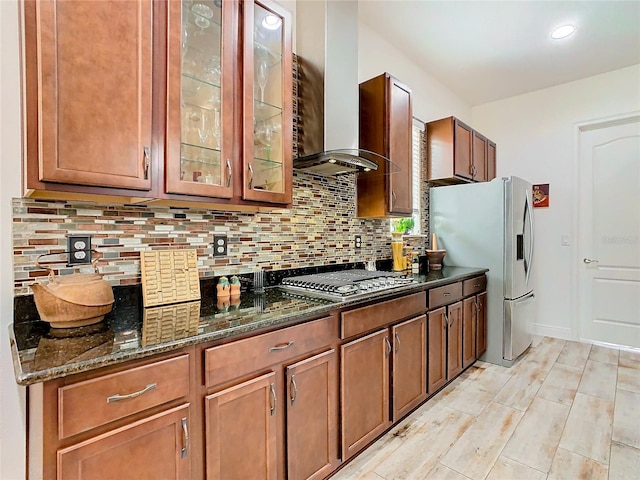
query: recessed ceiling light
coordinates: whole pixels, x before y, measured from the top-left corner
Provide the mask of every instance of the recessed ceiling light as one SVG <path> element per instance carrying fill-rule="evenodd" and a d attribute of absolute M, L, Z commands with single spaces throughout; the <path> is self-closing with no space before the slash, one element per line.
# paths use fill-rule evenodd
<path fill-rule="evenodd" d="M 575 27 L 573 25 L 567 24 L 568 25 L 564 25 L 557 28 L 551 33 L 551 37 L 555 39 L 561 39 L 570 36 L 575 31 Z"/>
<path fill-rule="evenodd" d="M 278 17 L 274 15 L 267 15 L 263 20 L 262 22 L 262 26 L 270 30 L 275 30 L 279 28 L 281 24 L 281 19 Z"/>

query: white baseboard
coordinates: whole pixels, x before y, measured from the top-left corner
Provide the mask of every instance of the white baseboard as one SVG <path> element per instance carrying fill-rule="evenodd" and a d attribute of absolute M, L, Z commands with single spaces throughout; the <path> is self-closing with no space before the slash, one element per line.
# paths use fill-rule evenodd
<path fill-rule="evenodd" d="M 533 334 L 536 335 L 558 338 L 566 340 L 576 340 L 577 338 L 573 333 L 570 328 L 553 326 L 552 325 L 538 324 L 533 323 Z"/>

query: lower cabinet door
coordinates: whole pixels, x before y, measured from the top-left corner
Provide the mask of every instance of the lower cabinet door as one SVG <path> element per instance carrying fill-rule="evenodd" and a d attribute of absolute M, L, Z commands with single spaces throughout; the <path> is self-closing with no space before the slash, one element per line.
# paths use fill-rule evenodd
<path fill-rule="evenodd" d="M 160 479 L 180 479 L 189 480 L 191 476 L 191 461 L 192 453 L 189 448 L 189 403 L 168 410 L 90 439 L 76 445 L 57 451 L 57 479 L 64 480 Z"/>
<path fill-rule="evenodd" d="M 392 327 L 393 358 L 392 367 L 392 401 L 393 421 L 396 421 L 426 398 L 427 393 L 426 352 L 427 341 L 426 328 L 426 314 Z"/>
<path fill-rule="evenodd" d="M 388 329 L 384 329 L 341 346 L 341 407 L 342 429 L 342 459 L 346 460 L 362 449 L 390 425 L 389 410 L 389 356 L 391 348 Z"/>
<path fill-rule="evenodd" d="M 276 372 L 271 372 L 205 397 L 206 475 L 208 479 L 242 480 L 253 479 L 273 480 L 277 478 L 277 399 Z"/>
<path fill-rule="evenodd" d="M 428 393 L 432 394 L 445 384 L 447 380 L 447 326 L 446 307 L 442 307 L 435 310 L 428 312 Z"/>
<path fill-rule="evenodd" d="M 487 348 L 487 296 L 486 292 L 476 295 L 477 315 L 477 341 L 476 354 L 478 358 L 486 352 Z"/>
<path fill-rule="evenodd" d="M 462 345 L 462 367 L 465 368 L 472 364 L 477 359 L 476 352 L 476 297 L 472 296 L 463 300 L 462 327 L 462 334 L 463 338 Z"/>
<path fill-rule="evenodd" d="M 286 402 L 287 420 L 286 424 L 287 434 L 287 480 L 312 479 L 323 479 L 335 469 L 338 459 L 337 444 L 338 440 L 337 393 L 337 352 L 333 349 L 296 363 L 286 368 L 287 397 Z"/>
<path fill-rule="evenodd" d="M 457 376 L 462 370 L 462 351 L 463 347 L 462 342 L 462 302 L 457 302 L 447 307 L 447 320 L 448 324 L 447 345 L 447 380 L 450 380 Z"/>

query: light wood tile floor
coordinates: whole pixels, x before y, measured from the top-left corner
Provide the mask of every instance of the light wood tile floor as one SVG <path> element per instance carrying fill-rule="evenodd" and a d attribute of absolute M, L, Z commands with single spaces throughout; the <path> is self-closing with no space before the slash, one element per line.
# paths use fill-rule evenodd
<path fill-rule="evenodd" d="M 333 480 L 469 480 L 636 480 L 640 479 L 640 353 L 546 337 L 536 337 L 527 354 L 510 369 L 483 362 L 477 362 L 429 401 L 410 415 L 334 476 Z"/>

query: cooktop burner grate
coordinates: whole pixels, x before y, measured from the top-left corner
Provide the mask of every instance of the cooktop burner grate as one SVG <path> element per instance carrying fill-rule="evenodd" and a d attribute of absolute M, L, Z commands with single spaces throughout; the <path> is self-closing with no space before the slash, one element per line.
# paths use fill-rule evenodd
<path fill-rule="evenodd" d="M 346 270 L 342 271 L 289 277 L 283 279 L 281 287 L 286 290 L 300 294 L 316 296 L 341 301 L 366 297 L 372 293 L 396 289 L 414 283 L 414 279 L 397 272 L 386 272 L 362 270 Z"/>

